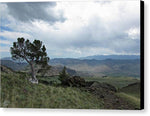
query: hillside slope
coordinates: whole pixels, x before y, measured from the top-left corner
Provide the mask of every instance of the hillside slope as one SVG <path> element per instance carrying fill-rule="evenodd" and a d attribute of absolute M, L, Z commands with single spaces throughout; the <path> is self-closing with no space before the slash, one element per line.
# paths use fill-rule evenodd
<path fill-rule="evenodd" d="M 28 64 L 24 62 L 15 62 L 11 60 L 1 60 L 1 65 L 8 67 L 16 71 L 25 69 L 25 68 Z"/>
<path fill-rule="evenodd" d="M 120 91 L 126 93 L 135 97 L 140 98 L 140 82 L 136 82 L 136 83 L 129 84 L 129 85 L 120 89 Z"/>
<path fill-rule="evenodd" d="M 26 79 L 26 75 L 25 75 L 22 73 L 10 73 L 10 74 L 3 71 L 2 70 L 1 76 L 1 80 L 2 86 L 1 84 L 2 89 L 1 94 L 1 107 L 18 108 L 66 108 L 64 109 L 69 108 L 92 109 L 99 109 L 103 108 L 103 101 L 101 100 L 89 93 L 85 92 L 82 91 L 77 88 L 67 87 L 62 87 L 48 86 L 41 84 L 32 84 Z"/>

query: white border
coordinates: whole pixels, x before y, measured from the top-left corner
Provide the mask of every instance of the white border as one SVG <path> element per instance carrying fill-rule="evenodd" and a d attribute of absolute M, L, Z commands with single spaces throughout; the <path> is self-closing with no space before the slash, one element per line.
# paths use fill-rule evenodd
<path fill-rule="evenodd" d="M 9 109 L 0 108 L 0 116 L 10 116 L 8 115 L 15 116 L 28 116 L 32 115 L 41 116 L 41 115 L 46 116 L 53 116 L 51 115 L 60 116 L 80 116 L 78 115 L 84 116 L 82 115 L 91 116 L 91 115 L 98 116 L 104 116 L 102 115 L 108 116 L 112 115 L 119 116 L 131 116 L 136 115 L 134 116 L 145 115 L 150 115 L 150 94 L 150 90 L 147 88 L 150 88 L 150 23 L 147 21 L 150 21 L 150 0 L 143 0 L 145 1 L 144 5 L 145 3 L 145 108 L 146 109 L 137 111 L 133 110 L 134 111 L 130 110 L 131 111 L 127 110 L 77 110 L 59 109 L 25 109 L 7 108 Z M 35 1 L 33 2 L 39 1 L 43 1 L 41 0 L 0 0 L 0 2 L 15 2 L 13 1 L 20 2 L 28 2 Z M 64 1 L 62 0 L 43 0 L 46 1 Z M 77 0 L 76 1 L 88 1 L 90 0 Z M 76 0 L 63 0 L 66 1 L 74 1 Z M 93 0 L 91 0 L 89 1 L 92 1 L 94 1 Z M 98 0 L 94 0 L 95 2 L 96 1 Z"/>

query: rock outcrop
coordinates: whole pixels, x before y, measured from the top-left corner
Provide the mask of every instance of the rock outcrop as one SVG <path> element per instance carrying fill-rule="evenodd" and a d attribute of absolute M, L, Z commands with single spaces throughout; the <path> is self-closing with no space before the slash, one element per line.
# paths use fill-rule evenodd
<path fill-rule="evenodd" d="M 93 89 L 98 88 L 102 88 L 109 91 L 117 92 L 116 88 L 113 86 L 107 83 L 94 82 L 94 83 L 89 87 Z"/>
<path fill-rule="evenodd" d="M 66 84 L 67 86 L 78 87 L 85 87 L 86 83 L 84 79 L 79 76 L 75 76 L 71 77 L 66 80 Z"/>

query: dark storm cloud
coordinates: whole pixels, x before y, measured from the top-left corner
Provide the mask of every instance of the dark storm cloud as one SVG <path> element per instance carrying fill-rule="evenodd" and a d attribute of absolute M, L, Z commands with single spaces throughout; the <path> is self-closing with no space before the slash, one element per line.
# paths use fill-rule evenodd
<path fill-rule="evenodd" d="M 59 12 L 57 16 L 53 10 L 53 9 L 56 5 L 56 3 L 54 2 L 29 2 L 21 3 L 17 2 L 19 3 L 6 3 L 8 7 L 9 13 L 11 15 L 15 18 L 21 21 L 25 22 L 37 20 L 42 20 L 46 21 L 50 23 L 54 23 L 58 21 L 62 22 L 65 21 L 65 17 L 64 19 L 63 14 L 64 13 L 60 12 Z M 47 12 L 46 9 L 49 8 L 49 9 Z"/>

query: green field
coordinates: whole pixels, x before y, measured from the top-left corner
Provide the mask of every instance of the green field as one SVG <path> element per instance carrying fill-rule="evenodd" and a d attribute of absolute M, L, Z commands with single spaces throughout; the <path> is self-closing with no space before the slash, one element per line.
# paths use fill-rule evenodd
<path fill-rule="evenodd" d="M 39 81 L 39 82 L 44 83 L 48 85 L 56 85 L 61 84 L 61 83 L 58 78 L 60 77 L 56 76 L 52 76 L 54 77 L 46 76 L 48 77 L 37 76 L 37 77 Z"/>
<path fill-rule="evenodd" d="M 133 83 L 140 82 L 140 79 L 139 78 L 127 77 L 104 77 L 106 78 L 98 77 L 82 77 L 86 80 L 84 81 L 97 81 L 102 83 L 105 82 L 110 84 L 114 86 L 119 89 L 121 89 L 123 87 L 128 86 L 128 85 Z M 39 75 L 38 79 L 42 81 L 45 81 L 49 83 L 53 83 L 56 84 L 54 83 L 60 84 L 60 81 L 58 80 L 58 76 L 50 77 L 40 77 Z M 139 89 L 138 87 L 137 89 Z"/>
<path fill-rule="evenodd" d="M 66 88 L 62 87 L 49 86 L 42 84 L 32 84 L 26 79 L 25 75 L 16 73 L 11 74 L 3 73 L 1 75 L 2 86 L 1 90 L 1 106 L 3 107 L 22 108 L 71 108 L 90 109 L 99 109 L 103 108 L 103 100 L 99 99 L 91 94 L 87 92 L 81 91 L 81 90 L 77 88 L 67 87 Z"/>
<path fill-rule="evenodd" d="M 139 78 L 127 77 L 104 77 L 106 78 L 98 77 L 85 77 L 83 78 L 87 81 L 92 81 L 105 82 L 110 84 L 114 86 L 119 89 L 128 85 L 132 83 L 140 82 Z"/>

